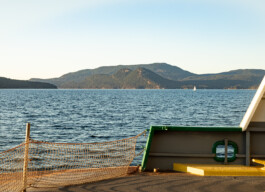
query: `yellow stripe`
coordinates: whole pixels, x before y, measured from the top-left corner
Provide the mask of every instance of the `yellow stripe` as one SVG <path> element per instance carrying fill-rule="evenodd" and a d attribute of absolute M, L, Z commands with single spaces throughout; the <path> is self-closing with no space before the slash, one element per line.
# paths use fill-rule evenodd
<path fill-rule="evenodd" d="M 252 167 L 240 165 L 214 165 L 194 164 L 186 164 L 174 163 L 173 166 L 173 170 L 183 172 L 189 173 L 202 176 L 265 176 L 265 170 L 260 167 Z"/>
<path fill-rule="evenodd" d="M 265 166 L 265 160 L 252 159 L 252 162 L 258 163 L 259 164 L 263 164 L 261 165 Z"/>

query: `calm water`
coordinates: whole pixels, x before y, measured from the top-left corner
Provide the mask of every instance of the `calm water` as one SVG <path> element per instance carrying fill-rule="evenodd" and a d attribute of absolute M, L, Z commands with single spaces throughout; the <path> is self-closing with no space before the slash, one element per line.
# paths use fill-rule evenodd
<path fill-rule="evenodd" d="M 194 92 L 191 90 L 0 90 L 0 152 L 13 147 L 23 142 L 25 133 L 25 127 L 27 122 L 31 122 L 31 137 L 34 139 L 55 142 L 85 143 L 109 141 L 134 136 L 149 128 L 152 125 L 185 125 L 208 126 L 238 126 L 255 92 L 251 90 L 198 90 Z M 144 144 L 147 139 L 143 137 L 139 139 L 137 147 L 138 152 Z M 140 163 L 141 157 L 138 157 L 135 162 Z"/>

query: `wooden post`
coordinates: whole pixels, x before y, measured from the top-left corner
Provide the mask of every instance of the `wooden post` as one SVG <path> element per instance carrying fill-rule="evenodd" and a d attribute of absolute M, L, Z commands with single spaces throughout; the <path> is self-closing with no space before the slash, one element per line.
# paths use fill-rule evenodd
<path fill-rule="evenodd" d="M 228 139 L 224 139 L 225 147 L 225 155 L 224 164 L 228 164 Z"/>
<path fill-rule="evenodd" d="M 248 131 L 246 131 L 246 166 L 250 166 L 250 132 Z"/>
<path fill-rule="evenodd" d="M 24 162 L 23 171 L 23 192 L 26 192 L 27 184 L 27 177 L 28 161 L 28 157 L 29 147 L 30 131 L 30 123 L 27 123 L 26 128 L 25 144 Z"/>

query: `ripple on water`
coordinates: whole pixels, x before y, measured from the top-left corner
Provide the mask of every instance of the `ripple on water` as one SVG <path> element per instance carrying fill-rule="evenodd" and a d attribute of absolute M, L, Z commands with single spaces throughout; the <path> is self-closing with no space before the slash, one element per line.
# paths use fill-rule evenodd
<path fill-rule="evenodd" d="M 25 127 L 26 122 L 31 122 L 31 137 L 34 139 L 55 142 L 66 142 L 73 143 L 78 142 L 87 143 L 108 141 L 130 137 L 138 134 L 153 125 L 161 125 L 204 126 L 235 126 L 239 124 L 255 92 L 251 90 L 198 90 L 196 93 L 190 90 L 0 90 L 0 152 L 15 146 L 24 141 Z M 136 149 L 138 153 L 147 140 L 143 137 L 138 139 L 138 143 Z M 134 163 L 139 165 L 141 157 L 137 157 Z"/>

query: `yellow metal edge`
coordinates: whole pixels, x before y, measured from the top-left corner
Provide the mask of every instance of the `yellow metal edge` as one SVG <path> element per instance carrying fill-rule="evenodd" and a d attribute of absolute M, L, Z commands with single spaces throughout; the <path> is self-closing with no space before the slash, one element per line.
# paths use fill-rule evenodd
<path fill-rule="evenodd" d="M 262 165 L 265 166 L 265 160 L 253 159 L 252 158 L 252 162 L 254 162 Z"/>
<path fill-rule="evenodd" d="M 173 170 L 177 171 L 184 172 L 196 175 L 205 176 L 265 176 L 265 169 L 262 167 L 252 167 L 240 165 L 220 165 L 192 164 L 186 164 L 174 163 L 173 166 Z"/>

